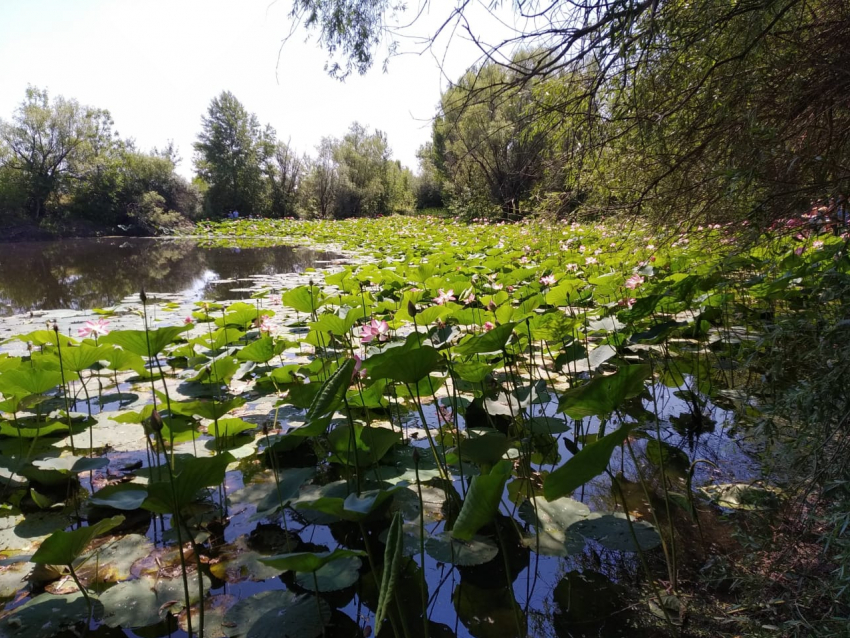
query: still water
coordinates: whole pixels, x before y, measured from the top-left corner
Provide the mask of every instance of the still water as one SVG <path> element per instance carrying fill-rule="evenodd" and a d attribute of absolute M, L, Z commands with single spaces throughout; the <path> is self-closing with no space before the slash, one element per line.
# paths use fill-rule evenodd
<path fill-rule="evenodd" d="M 37 310 L 64 309 L 86 309 L 110 306 L 143 288 L 163 293 L 190 293 L 194 299 L 238 299 L 240 294 L 231 292 L 239 284 L 216 285 L 219 280 L 236 280 L 261 275 L 300 272 L 309 267 L 320 267 L 328 261 L 338 259 L 340 255 L 299 247 L 281 246 L 258 248 L 218 247 L 206 248 L 191 240 L 129 238 L 91 238 L 55 241 L 0 244 L 0 317 Z"/>

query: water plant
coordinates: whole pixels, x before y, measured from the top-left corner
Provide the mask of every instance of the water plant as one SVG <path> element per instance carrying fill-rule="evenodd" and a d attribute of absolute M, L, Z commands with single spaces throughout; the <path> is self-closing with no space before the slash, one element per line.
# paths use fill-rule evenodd
<path fill-rule="evenodd" d="M 0 358 L 0 463 L 4 484 L 4 555 L 28 555 L 40 564 L 55 541 L 26 533 L 35 512 L 87 542 L 101 533 L 148 535 L 156 559 L 134 561 L 133 574 L 101 583 L 103 615 L 111 623 L 144 623 L 209 636 L 272 636 L 278 616 L 293 636 L 312 638 L 331 631 L 398 635 L 534 636 L 545 627 L 580 627 L 573 609 L 546 616 L 545 605 L 568 605 L 579 582 L 609 592 L 644 623 L 674 634 L 687 610 L 680 577 L 699 546 L 703 521 L 718 518 L 710 500 L 730 511 L 732 500 L 770 509 L 784 498 L 775 486 L 739 488 L 754 478 L 743 466 L 768 439 L 744 424 L 762 419 L 772 388 L 753 376 L 765 359 L 771 322 L 783 314 L 800 316 L 826 277 L 850 271 L 844 239 L 829 235 L 797 255 L 800 240 L 790 234 L 771 238 L 771 251 L 735 248 L 735 229 L 717 228 L 668 237 L 638 226 L 627 239 L 614 223 L 500 226 L 405 218 L 334 223 L 256 220 L 198 225 L 210 244 L 270 242 L 270 236 L 340 242 L 357 251 L 349 265 L 305 275 L 279 296 L 264 289 L 247 302 L 178 307 L 143 293 L 138 323 L 70 345 L 53 330 L 23 334 L 5 344 L 20 351 Z M 116 410 L 98 411 L 86 384 L 115 388 L 122 398 Z M 23 614 L 11 605 L 0 619 L 3 630 L 25 638 Z M 228 585 L 264 581 L 266 590 L 235 599 Z M 81 416 L 71 411 L 68 386 L 79 381 L 86 408 Z M 143 589 L 144 610 L 128 615 L 125 599 Z M 72 435 L 89 429 L 85 458 Z M 703 442 L 715 426 L 723 446 Z M 50 596 L 72 597 L 52 580 Z M 149 582 L 173 598 L 150 596 Z M 619 579 L 634 585 L 621 591 L 610 582 Z M 85 581 L 76 587 L 89 600 Z"/>

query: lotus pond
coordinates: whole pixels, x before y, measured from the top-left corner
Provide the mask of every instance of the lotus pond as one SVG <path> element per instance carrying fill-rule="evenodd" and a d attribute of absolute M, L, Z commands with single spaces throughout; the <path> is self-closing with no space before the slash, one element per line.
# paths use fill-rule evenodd
<path fill-rule="evenodd" d="M 743 247 L 738 231 L 718 227 L 671 235 L 637 226 L 526 223 L 503 225 L 400 217 L 342 222 L 251 221 L 198 225 L 192 245 L 245 252 L 289 244 L 347 250 L 347 264 L 319 262 L 283 277 L 234 283 L 215 299 L 153 283 L 104 307 L 9 316 L 0 350 L 0 557 L 0 634 L 17 637 L 202 635 L 207 637 L 430 636 L 516 637 L 523 636 L 669 635 L 693 613 L 679 586 L 729 537 L 727 515 L 768 506 L 781 497 L 782 476 L 759 463 L 766 441 L 759 426 L 773 389 L 762 381 L 771 326 L 781 315 L 809 316 L 824 278 L 849 269 L 843 238 L 810 230 Z M 820 299 L 814 322 L 829 308 Z"/>

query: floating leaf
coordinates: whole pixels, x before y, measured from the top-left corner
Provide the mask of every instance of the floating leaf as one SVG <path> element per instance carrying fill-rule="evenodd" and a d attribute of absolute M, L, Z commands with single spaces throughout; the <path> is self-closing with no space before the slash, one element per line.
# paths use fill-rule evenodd
<path fill-rule="evenodd" d="M 227 638 L 316 638 L 322 634 L 324 626 L 329 622 L 331 615 L 330 607 L 322 598 L 315 599 L 311 596 L 297 596 L 290 591 L 268 590 L 239 601 L 225 613 L 223 625 Z"/>
<path fill-rule="evenodd" d="M 64 596 L 43 593 L 15 609 L 0 621 L 0 634 L 9 638 L 53 638 L 73 628 L 88 617 L 88 605 L 81 591 Z M 96 621 L 103 615 L 103 605 L 97 600 L 93 600 L 94 611 L 93 616 Z"/>
<path fill-rule="evenodd" d="M 68 455 L 49 459 L 45 459 L 33 461 L 33 465 L 43 470 L 53 470 L 71 474 L 76 474 L 104 468 L 110 463 L 109 459 L 105 457 L 81 457 Z"/>
<path fill-rule="evenodd" d="M 302 552 L 285 554 L 259 559 L 263 563 L 273 567 L 282 572 L 291 571 L 311 573 L 338 559 L 363 556 L 367 554 L 362 551 L 337 548 L 333 551 L 320 553 Z"/>
<path fill-rule="evenodd" d="M 571 498 L 564 497 L 550 501 L 543 497 L 537 497 L 536 499 L 523 502 L 519 509 L 519 516 L 537 530 L 537 534 L 523 540 L 524 544 L 531 549 L 543 555 L 564 556 L 582 551 L 585 544 L 584 538 L 576 532 L 568 531 L 571 526 L 587 518 L 590 514 L 590 510 L 585 504 Z"/>
<path fill-rule="evenodd" d="M 453 536 L 451 532 L 444 532 L 440 534 L 428 537 L 425 541 L 425 550 L 428 555 L 439 562 L 462 566 L 472 566 L 487 563 L 497 556 L 499 550 L 497 545 L 490 539 L 480 536 L 473 536 L 466 540 L 462 540 Z"/>
<path fill-rule="evenodd" d="M 360 575 L 359 571 L 362 565 L 360 558 L 356 557 L 343 557 L 324 565 L 315 571 L 307 573 L 296 572 L 296 581 L 299 586 L 310 591 L 327 592 L 343 589 L 356 583 Z"/>
<path fill-rule="evenodd" d="M 630 524 L 625 514 L 617 512 L 615 513 L 593 513 L 583 520 L 577 522 L 570 527 L 570 531 L 580 534 L 586 538 L 597 542 L 607 549 L 614 551 L 627 552 L 635 552 L 639 548 L 646 551 L 661 545 L 661 537 L 652 525 L 644 521 L 632 520 L 630 530 Z"/>
<path fill-rule="evenodd" d="M 651 439 L 646 442 L 645 450 L 647 458 L 652 464 L 658 467 L 664 466 L 667 471 L 672 470 L 681 473 L 687 473 L 690 466 L 690 459 L 684 451 L 665 442 L 655 439 Z"/>

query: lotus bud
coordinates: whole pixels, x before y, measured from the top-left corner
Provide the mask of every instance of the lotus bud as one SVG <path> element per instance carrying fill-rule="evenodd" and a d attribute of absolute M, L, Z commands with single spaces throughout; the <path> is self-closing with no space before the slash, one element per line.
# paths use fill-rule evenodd
<path fill-rule="evenodd" d="M 158 410 L 154 409 L 151 415 L 150 419 L 150 423 L 151 429 L 155 432 L 161 432 L 163 428 L 164 424 L 161 416 Z"/>
<path fill-rule="evenodd" d="M 495 312 L 497 308 L 497 306 L 493 300 L 491 300 L 487 307 L 490 312 Z"/>
<path fill-rule="evenodd" d="M 412 301 L 409 301 L 407 311 L 408 309 L 408 313 L 411 317 L 415 317 L 418 313 L 418 311 L 415 305 Z"/>
<path fill-rule="evenodd" d="M 413 447 L 412 458 L 414 462 L 414 464 L 418 466 L 421 456 L 418 448 L 417 447 Z"/>
<path fill-rule="evenodd" d="M 147 298 L 144 288 L 142 287 L 139 295 L 140 299 L 143 304 L 146 304 Z"/>
<path fill-rule="evenodd" d="M 308 281 L 308 283 L 311 288 L 315 285 L 313 280 L 311 277 Z"/>
<path fill-rule="evenodd" d="M 54 321 L 51 328 L 56 333 L 60 332 L 59 331 L 58 323 L 55 321 Z"/>

